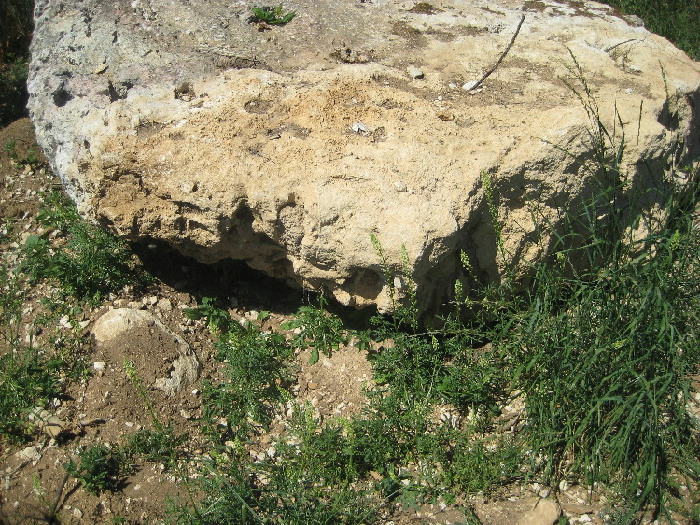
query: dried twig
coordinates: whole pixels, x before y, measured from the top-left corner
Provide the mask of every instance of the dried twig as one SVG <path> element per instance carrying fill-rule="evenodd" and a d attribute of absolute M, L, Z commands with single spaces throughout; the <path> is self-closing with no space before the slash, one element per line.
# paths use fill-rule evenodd
<path fill-rule="evenodd" d="M 63 477 L 56 491 L 56 495 L 55 499 L 53 503 L 49 509 L 49 513 L 46 517 L 49 523 L 54 523 L 56 519 L 56 514 L 63 492 L 64 488 L 69 476 L 69 472 L 66 472 Z"/>
<path fill-rule="evenodd" d="M 472 91 L 478 88 L 483 82 L 487 78 L 495 71 L 511 48 L 515 40 L 518 35 L 522 25 L 525 19 L 525 15 L 523 14 L 515 32 L 510 42 L 504 51 L 500 56 L 497 61 L 468 91 Z"/>
<path fill-rule="evenodd" d="M 605 49 L 605 52 L 609 52 L 620 46 L 630 42 L 637 41 L 640 39 L 631 38 L 616 44 Z"/>

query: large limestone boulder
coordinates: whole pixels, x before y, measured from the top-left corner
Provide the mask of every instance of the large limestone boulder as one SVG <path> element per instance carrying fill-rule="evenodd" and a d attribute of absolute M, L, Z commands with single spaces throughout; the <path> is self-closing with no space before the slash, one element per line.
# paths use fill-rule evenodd
<path fill-rule="evenodd" d="M 618 137 L 624 128 L 626 172 L 637 191 L 654 183 L 648 172 L 673 150 L 679 163 L 698 159 L 699 143 L 700 67 L 672 44 L 602 4 L 587 1 L 437 0 L 430 3 L 392 0 L 291 0 L 284 6 L 298 13 L 289 24 L 268 29 L 248 22 L 253 2 L 158 0 L 37 0 L 30 80 L 30 110 L 40 144 L 82 213 L 132 239 L 158 238 L 206 263 L 233 257 L 271 275 L 315 290 L 325 290 L 345 304 L 390 307 L 390 297 L 371 235 L 380 241 L 388 264 L 399 269 L 404 247 L 407 268 L 417 284 L 420 304 L 436 305 L 447 300 L 463 249 L 481 276 L 495 279 L 506 265 L 523 269 L 547 250 L 548 239 L 534 241 L 533 206 L 541 220 L 555 227 L 562 212 L 599 190 L 600 184 L 590 171 L 591 146 L 585 135 L 590 121 L 582 102 L 561 79 L 578 84 L 571 70 L 580 66 L 605 124 Z M 505 250 L 500 255 L 485 193 L 482 174 L 488 172 L 498 204 Z M 502 57 L 502 61 L 479 89 L 468 89 Z"/>

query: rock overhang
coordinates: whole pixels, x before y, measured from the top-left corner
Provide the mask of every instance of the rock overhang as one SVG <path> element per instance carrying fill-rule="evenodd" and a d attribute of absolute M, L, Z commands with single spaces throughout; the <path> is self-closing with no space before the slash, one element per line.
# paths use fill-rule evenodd
<path fill-rule="evenodd" d="M 33 46 L 30 108 L 40 143 L 81 211 L 133 239 L 158 237 L 205 262 L 235 257 L 271 275 L 331 293 L 345 304 L 391 306 L 372 236 L 380 240 L 391 266 L 400 268 L 403 249 L 410 259 L 408 268 L 426 305 L 442 302 L 458 267 L 460 250 L 469 250 L 479 270 L 493 278 L 499 271 L 491 222 L 483 194 L 482 173 L 491 173 L 498 181 L 512 256 L 508 264 L 540 256 L 542 249 L 524 245 L 532 225 L 524 206 L 534 199 L 552 210 L 565 206 L 586 191 L 581 165 L 588 152 L 579 135 L 589 123 L 584 108 L 561 79 L 570 79 L 577 60 L 599 104 L 601 117 L 614 124 L 616 111 L 637 137 L 628 151 L 630 164 L 671 151 L 674 132 L 686 140 L 686 157 L 697 156 L 697 117 L 691 104 L 700 84 L 698 66 L 663 39 L 628 24 L 608 7 L 590 2 L 513 2 L 368 3 L 302 2 L 287 5 L 299 14 L 288 26 L 260 32 L 246 21 L 249 3 L 208 2 L 206 8 L 168 0 L 105 4 L 93 2 L 37 2 L 37 38 Z M 509 53 L 479 91 L 464 89 L 499 58 L 524 14 L 525 21 Z M 661 118 L 669 92 L 676 96 L 680 120 L 674 131 Z M 421 68 L 417 78 L 409 68 Z"/>

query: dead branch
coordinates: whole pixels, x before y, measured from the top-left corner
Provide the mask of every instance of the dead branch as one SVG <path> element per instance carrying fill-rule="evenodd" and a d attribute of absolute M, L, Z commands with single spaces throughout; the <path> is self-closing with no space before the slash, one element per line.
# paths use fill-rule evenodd
<path fill-rule="evenodd" d="M 640 39 L 631 38 L 616 44 L 605 49 L 605 52 L 609 52 L 620 46 L 630 42 L 637 41 Z"/>
<path fill-rule="evenodd" d="M 518 35 L 522 25 L 525 19 L 525 15 L 523 14 L 515 32 L 508 45 L 504 51 L 500 56 L 497 61 L 468 91 L 472 91 L 478 88 L 483 82 L 487 78 L 495 71 L 500 64 L 511 48 L 515 40 Z"/>

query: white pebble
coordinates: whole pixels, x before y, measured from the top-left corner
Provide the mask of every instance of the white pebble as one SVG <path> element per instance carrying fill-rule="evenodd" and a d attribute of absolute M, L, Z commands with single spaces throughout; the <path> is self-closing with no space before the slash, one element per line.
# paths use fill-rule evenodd
<path fill-rule="evenodd" d="M 416 79 L 423 79 L 425 75 L 423 71 L 419 68 L 414 66 L 410 66 L 407 68 L 407 72 L 411 78 Z"/>

